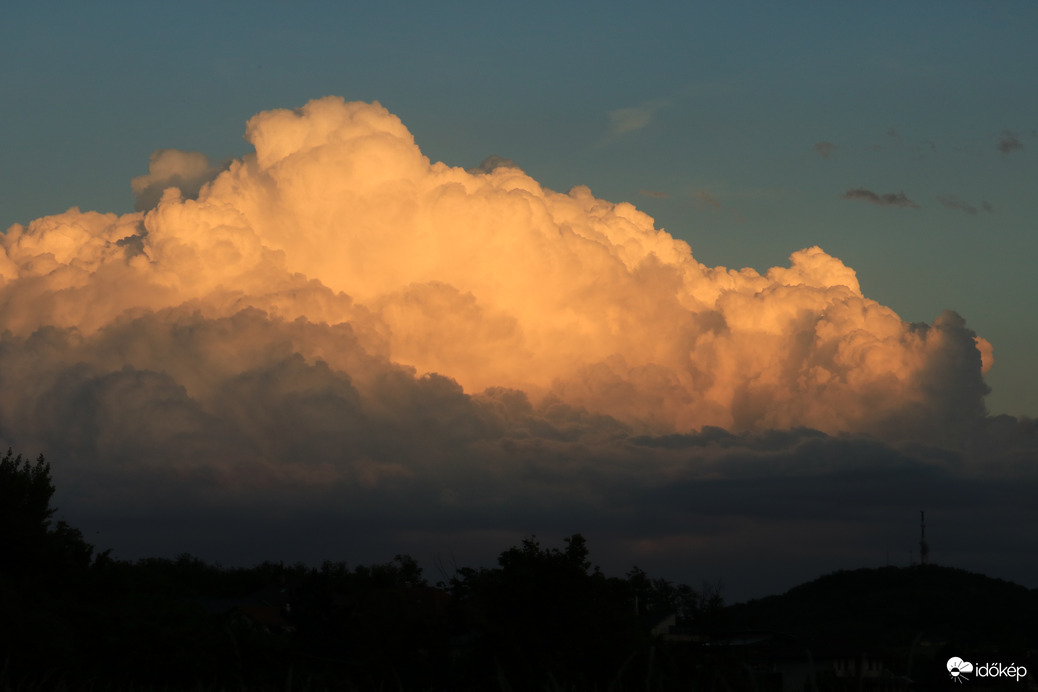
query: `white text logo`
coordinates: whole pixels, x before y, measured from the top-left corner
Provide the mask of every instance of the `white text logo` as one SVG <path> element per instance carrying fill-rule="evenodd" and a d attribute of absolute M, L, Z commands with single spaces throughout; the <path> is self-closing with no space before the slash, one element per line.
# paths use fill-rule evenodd
<path fill-rule="evenodd" d="M 969 679 L 966 673 L 974 673 L 977 678 L 993 678 L 1002 677 L 1013 678 L 1017 681 L 1027 676 L 1027 669 L 1023 666 L 1017 666 L 1013 663 L 1006 665 L 999 663 L 987 663 L 975 665 L 958 657 L 951 657 L 947 662 L 946 666 L 952 680 L 960 683 Z"/>

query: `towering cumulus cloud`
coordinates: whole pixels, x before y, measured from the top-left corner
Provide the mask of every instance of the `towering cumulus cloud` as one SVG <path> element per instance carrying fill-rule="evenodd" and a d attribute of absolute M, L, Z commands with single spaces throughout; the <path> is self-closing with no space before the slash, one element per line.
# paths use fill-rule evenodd
<path fill-rule="evenodd" d="M 550 466 L 558 456 L 600 455 L 600 467 L 632 462 L 631 441 L 723 428 L 738 436 L 805 427 L 825 434 L 866 433 L 888 442 L 915 439 L 944 443 L 981 421 L 991 348 L 951 312 L 928 325 L 904 323 L 893 311 L 863 296 L 853 270 L 817 247 L 795 251 L 788 266 L 759 272 L 707 266 L 633 205 L 599 200 L 584 186 L 562 193 L 544 188 L 513 164 L 466 170 L 427 160 L 402 122 L 379 105 L 323 98 L 298 109 L 263 112 L 248 121 L 246 137 L 256 151 L 217 170 L 201 154 L 157 151 L 148 174 L 134 181 L 140 211 L 122 216 L 72 210 L 8 229 L 0 256 L 0 434 L 7 443 L 82 460 L 82 497 L 101 503 L 139 474 L 157 474 L 191 488 L 343 487 L 361 508 L 394 487 L 401 497 L 427 493 L 432 506 L 458 508 L 477 477 L 503 495 L 515 455 Z M 654 444 L 639 452 L 644 460 L 675 446 Z"/>
<path fill-rule="evenodd" d="M 135 180 L 135 189 L 155 195 L 154 210 L 120 217 L 71 211 L 11 229 L 4 240 L 2 323 L 14 338 L 32 338 L 43 327 L 56 327 L 80 348 L 94 348 L 118 332 L 137 335 L 146 320 L 229 319 L 249 307 L 263 312 L 262 321 L 283 329 L 301 319 L 312 332 L 350 331 L 350 340 L 298 338 L 291 350 L 311 366 L 321 361 L 352 380 L 369 377 L 345 356 L 351 351 L 450 378 L 472 395 L 494 386 L 522 390 L 536 403 L 548 397 L 652 432 L 682 432 L 708 425 L 743 430 L 805 426 L 827 431 L 884 431 L 890 419 L 959 424 L 957 416 L 980 411 L 983 388 L 979 373 L 990 361 L 990 348 L 949 314 L 928 327 L 903 323 L 894 312 L 862 296 L 854 271 L 816 247 L 793 253 L 790 266 L 766 272 L 706 267 L 695 260 L 688 245 L 653 227 L 653 220 L 629 204 L 605 202 L 581 186 L 563 194 L 545 189 L 513 165 L 477 173 L 427 161 L 402 123 L 380 106 L 325 98 L 295 111 L 265 111 L 248 122 L 247 137 L 256 150 L 186 199 L 181 189 L 155 187 L 212 172 L 203 156 L 166 150 L 153 155 L 151 175 Z M 198 348 L 182 373 L 169 360 L 184 358 L 173 341 L 132 350 L 98 349 L 110 369 L 129 365 L 170 374 L 201 405 L 212 386 L 239 370 L 230 361 L 196 384 L 190 371 L 217 358 L 211 349 Z M 949 408 L 948 391 L 970 400 Z"/>

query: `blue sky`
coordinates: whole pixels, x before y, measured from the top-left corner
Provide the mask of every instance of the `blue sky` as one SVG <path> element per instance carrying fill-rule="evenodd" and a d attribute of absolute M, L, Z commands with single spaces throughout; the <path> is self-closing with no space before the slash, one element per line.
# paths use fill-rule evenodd
<path fill-rule="evenodd" d="M 856 271 L 863 295 L 891 308 L 905 321 L 931 323 L 946 310 L 956 310 L 994 349 L 988 413 L 1022 417 L 987 421 L 974 444 L 950 451 L 930 440 L 906 447 L 905 438 L 830 437 L 799 428 L 726 438 L 717 428 L 636 439 L 623 422 L 461 397 L 441 381 L 414 379 L 414 402 L 448 400 L 482 423 L 511 406 L 500 450 L 478 435 L 457 445 L 457 467 L 442 472 L 400 440 L 428 423 L 369 419 L 356 438 L 400 446 L 402 479 L 360 492 L 348 479 L 382 478 L 371 458 L 352 459 L 323 495 L 287 489 L 284 504 L 265 486 L 213 490 L 214 477 L 190 464 L 214 450 L 248 447 L 248 425 L 222 439 L 214 430 L 237 423 L 238 408 L 219 424 L 213 407 L 176 379 L 176 366 L 112 365 L 104 343 L 69 339 L 65 375 L 81 389 L 36 396 L 0 390 L 0 439 L 32 457 L 43 448 L 48 454 L 77 456 L 96 464 L 59 478 L 62 504 L 100 545 L 126 557 L 188 549 L 207 558 L 320 560 L 331 551 L 356 548 L 354 560 L 386 560 L 377 550 L 413 551 L 415 545 L 441 545 L 467 560 L 504 548 L 522 532 L 585 532 L 619 569 L 638 545 L 650 574 L 654 567 L 679 578 L 725 576 L 737 595 L 762 595 L 826 570 L 880 563 L 914 544 L 920 502 L 933 518 L 935 557 L 1032 585 L 1035 517 L 1022 498 L 1033 496 L 1034 417 L 1038 415 L 1038 5 L 1030 2 L 654 3 L 39 2 L 6 8 L 0 25 L 0 230 L 72 208 L 127 214 L 135 209 L 129 181 L 148 172 L 149 154 L 164 147 L 205 153 L 215 163 L 250 152 L 244 123 L 262 110 L 299 107 L 324 95 L 379 102 L 400 118 L 427 158 L 468 169 L 492 155 L 510 158 L 544 187 L 563 192 L 586 185 L 596 198 L 634 203 L 711 267 L 788 267 L 790 254 L 816 244 Z M 141 392 L 139 410 L 176 400 L 188 435 L 123 416 L 108 390 Z M 261 364 L 266 378 L 226 380 L 238 388 L 294 376 L 320 389 L 319 374 L 349 391 L 351 381 L 303 360 Z M 315 453 L 344 431 L 322 429 L 320 415 L 287 428 Z M 278 336 L 281 344 L 292 326 L 242 317 L 233 344 L 252 344 L 253 332 Z M 17 334 L 0 351 L 0 377 L 22 371 L 18 358 L 37 347 Z M 233 540 L 198 527 L 243 507 Z M 323 530 L 332 515 L 375 532 L 346 538 Z M 543 441 L 524 438 L 509 425 L 528 418 L 550 431 Z M 755 555 L 783 563 L 782 576 L 767 582 Z M 192 335 L 220 332 L 225 317 L 202 320 Z M 180 313 L 149 313 L 153 336 Z M 278 554 L 252 527 L 262 526 L 289 548 Z M 485 513 L 481 500 L 501 492 L 501 504 Z M 12 305 L 34 293 L 7 286 Z M 529 474 L 541 454 L 558 465 Z M 131 475 L 121 463 L 150 455 Z M 673 563 L 675 553 L 697 549 L 696 557 Z M 543 501 L 546 510 L 533 518 L 523 512 Z M 355 506 L 333 497 L 337 482 Z M 500 459 L 501 474 L 477 460 Z M 54 373 L 25 356 L 45 379 Z M 644 536 L 624 523 L 637 516 Z M 279 522 L 293 516 L 301 534 Z M 165 445 L 185 443 L 181 458 Z M 643 457 L 659 462 L 646 474 Z"/>

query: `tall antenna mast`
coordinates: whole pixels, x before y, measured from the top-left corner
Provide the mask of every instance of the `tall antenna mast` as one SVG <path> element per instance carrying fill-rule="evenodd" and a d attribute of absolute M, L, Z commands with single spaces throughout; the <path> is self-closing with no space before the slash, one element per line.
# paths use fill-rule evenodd
<path fill-rule="evenodd" d="M 925 511 L 921 510 L 921 529 L 920 552 L 920 564 L 924 565 L 928 564 L 929 548 L 925 538 Z"/>

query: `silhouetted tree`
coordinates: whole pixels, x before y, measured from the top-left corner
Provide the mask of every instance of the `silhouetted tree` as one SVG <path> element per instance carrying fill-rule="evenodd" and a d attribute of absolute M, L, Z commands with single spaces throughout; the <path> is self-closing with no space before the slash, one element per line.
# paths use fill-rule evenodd
<path fill-rule="evenodd" d="M 498 661 L 511 681 L 531 685 L 543 685 L 549 673 L 557 680 L 598 684 L 614 679 L 623 662 L 638 649 L 639 631 L 628 597 L 629 588 L 623 580 L 606 578 L 589 560 L 586 541 L 579 533 L 565 539 L 565 549 L 544 549 L 533 535 L 499 556 L 497 569 L 460 570 L 452 581 L 452 594 L 463 602 L 477 636 L 479 650 L 474 652 L 477 661 Z"/>
<path fill-rule="evenodd" d="M 52 527 L 52 518 L 56 510 L 50 503 L 55 490 L 50 473 L 50 466 L 41 454 L 33 463 L 9 449 L 0 461 L 0 572 L 12 575 L 41 574 L 48 573 L 53 576 L 59 571 L 86 567 L 90 564 L 93 548 L 83 540 L 82 533 L 62 520 Z"/>
<path fill-rule="evenodd" d="M 0 629 L 0 657 L 12 679 L 42 666 L 73 665 L 80 661 L 83 649 L 77 621 L 85 614 L 79 603 L 89 588 L 89 570 L 93 548 L 83 540 L 82 533 L 63 521 L 52 522 L 55 510 L 50 503 L 55 490 L 50 473 L 50 466 L 41 454 L 33 463 L 10 450 L 0 459 L 0 611 L 5 625 Z"/>
<path fill-rule="evenodd" d="M 636 566 L 626 574 L 626 578 L 636 600 L 637 612 L 644 621 L 652 621 L 675 613 L 680 619 L 689 619 L 695 616 L 699 603 L 699 594 L 690 587 L 684 584 L 676 585 L 668 580 L 660 578 L 651 578 L 642 570 Z"/>
<path fill-rule="evenodd" d="M 55 489 L 51 481 L 49 466 L 41 454 L 34 464 L 18 455 L 14 456 L 10 448 L 0 462 L 0 546 L 0 570 L 7 572 L 19 572 L 38 558 L 44 546 L 54 509 L 50 507 L 50 501 Z"/>

